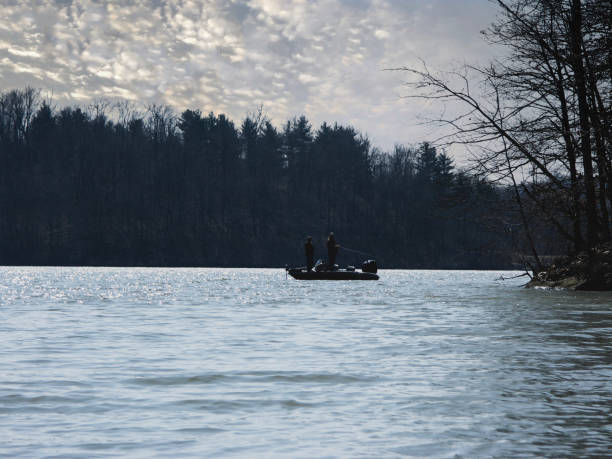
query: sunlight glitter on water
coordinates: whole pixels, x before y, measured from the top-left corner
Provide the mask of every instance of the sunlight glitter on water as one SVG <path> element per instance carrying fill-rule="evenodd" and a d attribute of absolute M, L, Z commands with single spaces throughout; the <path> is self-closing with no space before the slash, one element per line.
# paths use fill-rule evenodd
<path fill-rule="evenodd" d="M 73 456 L 188 457 L 480 457 L 605 455 L 609 448 L 612 363 L 612 295 L 601 293 L 526 290 L 520 287 L 525 279 L 497 280 L 502 273 L 470 271 L 382 271 L 378 282 L 314 282 L 287 280 L 282 270 L 238 269 L 54 268 L 0 267 L 0 330 L 3 345 L 0 351 L 0 454 L 9 457 Z"/>

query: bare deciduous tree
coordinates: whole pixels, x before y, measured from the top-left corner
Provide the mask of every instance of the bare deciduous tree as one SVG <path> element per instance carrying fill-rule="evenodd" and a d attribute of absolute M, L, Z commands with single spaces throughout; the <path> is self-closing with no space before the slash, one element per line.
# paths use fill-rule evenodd
<path fill-rule="evenodd" d="M 499 20 L 484 33 L 493 44 L 504 46 L 509 54 L 485 67 L 466 66 L 458 72 L 432 72 L 424 62 L 421 68 L 400 68 L 415 77 L 407 83 L 411 90 L 409 96 L 440 102 L 445 106 L 444 115 L 433 121 L 449 127 L 450 133 L 438 140 L 442 143 L 468 145 L 475 154 L 476 167 L 489 177 L 514 184 L 522 213 L 522 199 L 528 199 L 557 230 L 572 243 L 575 250 L 592 247 L 610 236 L 610 208 L 612 204 L 610 130 L 612 74 L 610 54 L 612 5 L 610 1 L 582 0 L 496 0 L 502 14 Z M 536 260 L 538 254 L 531 243 Z M 527 239 L 532 241 L 526 226 Z"/>

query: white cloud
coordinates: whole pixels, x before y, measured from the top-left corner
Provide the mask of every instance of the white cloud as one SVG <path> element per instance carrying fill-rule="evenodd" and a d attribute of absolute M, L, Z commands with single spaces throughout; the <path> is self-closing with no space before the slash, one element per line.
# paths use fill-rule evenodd
<path fill-rule="evenodd" d="M 386 31 L 381 29 L 377 29 L 374 33 L 375 36 L 380 39 L 386 39 L 390 37 L 390 33 Z"/>
<path fill-rule="evenodd" d="M 298 76 L 298 80 L 303 83 L 305 84 L 314 83 L 319 81 L 319 78 L 309 74 L 301 74 Z"/>
<path fill-rule="evenodd" d="M 43 56 L 38 52 L 33 50 L 29 50 L 20 48 L 13 48 L 9 47 L 7 52 L 15 56 L 22 57 L 28 57 L 39 58 Z"/>

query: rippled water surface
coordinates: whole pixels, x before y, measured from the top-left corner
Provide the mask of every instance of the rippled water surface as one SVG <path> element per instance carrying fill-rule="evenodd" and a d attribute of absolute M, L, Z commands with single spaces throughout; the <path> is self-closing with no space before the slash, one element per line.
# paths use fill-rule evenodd
<path fill-rule="evenodd" d="M 380 282 L 294 281 L 281 270 L 224 269 L 44 268 L 0 267 L 0 456 L 140 457 L 429 457 L 598 456 L 610 454 L 612 427 L 612 294 L 521 289 L 524 278 L 502 281 L 499 272 L 455 271 L 382 271 Z"/>

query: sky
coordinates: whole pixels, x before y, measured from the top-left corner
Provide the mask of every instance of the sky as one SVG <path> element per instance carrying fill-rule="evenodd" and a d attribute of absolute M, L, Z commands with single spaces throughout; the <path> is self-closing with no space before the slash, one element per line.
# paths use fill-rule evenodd
<path fill-rule="evenodd" d="M 486 63 L 494 53 L 479 33 L 495 20 L 496 9 L 488 0 L 125 0 L 0 0 L 0 90 L 30 87 L 40 88 L 57 106 L 76 105 L 85 107 L 96 100 L 129 100 L 140 106 L 154 103 L 171 105 L 178 114 L 187 108 L 225 114 L 238 123 L 261 105 L 273 124 L 280 127 L 290 118 L 304 114 L 316 129 L 323 122 L 351 125 L 370 138 L 373 145 L 389 151 L 396 144 L 412 144 L 435 138 L 439 131 L 424 123 L 431 106 L 423 101 L 405 98 L 407 74 L 384 69 L 417 66 L 422 58 L 431 68 L 450 69 L 465 63 Z"/>

